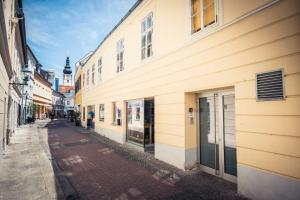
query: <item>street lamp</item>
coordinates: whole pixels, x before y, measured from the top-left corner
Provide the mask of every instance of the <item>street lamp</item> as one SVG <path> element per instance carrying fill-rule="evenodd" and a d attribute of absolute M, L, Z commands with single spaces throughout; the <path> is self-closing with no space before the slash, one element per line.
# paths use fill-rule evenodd
<path fill-rule="evenodd" d="M 20 72 L 24 73 L 25 77 L 23 79 L 23 83 L 13 82 L 8 84 L 11 85 L 28 85 L 28 83 L 27 83 L 29 80 L 29 76 L 25 74 L 27 74 L 32 73 L 27 64 L 26 64 L 22 67 L 22 71 Z"/>

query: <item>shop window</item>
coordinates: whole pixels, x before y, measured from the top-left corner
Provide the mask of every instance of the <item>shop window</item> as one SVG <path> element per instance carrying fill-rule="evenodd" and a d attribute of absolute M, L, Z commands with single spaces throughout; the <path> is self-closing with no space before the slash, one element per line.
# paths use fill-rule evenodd
<path fill-rule="evenodd" d="M 124 39 L 120 39 L 117 43 L 117 72 L 120 72 L 124 70 Z"/>
<path fill-rule="evenodd" d="M 194 33 L 204 29 L 209 26 L 215 23 L 216 23 L 217 19 L 216 6 L 216 1 L 218 0 L 191 0 L 191 15 L 192 29 L 192 33 Z"/>
<path fill-rule="evenodd" d="M 104 104 L 100 104 L 99 107 L 99 121 L 104 121 L 104 112 L 105 114 L 104 109 Z"/>
<path fill-rule="evenodd" d="M 142 35 L 141 42 L 141 59 L 144 60 L 144 59 L 149 57 L 153 55 L 152 47 L 153 29 L 153 14 L 151 13 L 142 21 L 141 26 L 141 31 Z"/>

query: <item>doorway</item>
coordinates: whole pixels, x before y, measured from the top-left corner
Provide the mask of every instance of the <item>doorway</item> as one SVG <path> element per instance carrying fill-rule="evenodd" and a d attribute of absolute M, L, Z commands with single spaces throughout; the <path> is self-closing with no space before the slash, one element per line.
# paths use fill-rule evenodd
<path fill-rule="evenodd" d="M 200 149 L 199 157 L 200 165 L 203 170 L 207 172 L 224 178 L 233 182 L 236 182 L 237 171 L 236 150 L 236 140 L 235 117 L 235 96 L 233 92 L 214 92 L 200 95 L 198 100 L 199 104 L 199 128 L 200 134 L 199 151 Z"/>
<path fill-rule="evenodd" d="M 132 100 L 127 102 L 127 107 L 126 111 L 127 115 L 127 135 L 126 133 L 127 142 L 134 144 L 143 148 L 143 150 L 152 153 L 154 153 L 154 139 L 155 141 L 154 134 L 155 136 L 154 131 L 155 130 L 154 125 L 154 99 L 139 99 L 135 100 Z"/>

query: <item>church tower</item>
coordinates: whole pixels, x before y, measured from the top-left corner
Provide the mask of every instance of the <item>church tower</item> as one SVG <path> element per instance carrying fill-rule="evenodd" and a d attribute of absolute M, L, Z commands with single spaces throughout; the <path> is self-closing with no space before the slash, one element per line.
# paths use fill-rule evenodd
<path fill-rule="evenodd" d="M 74 85 L 72 83 L 72 71 L 70 65 L 69 57 L 67 57 L 66 60 L 66 64 L 63 71 L 63 85 L 66 86 L 70 86 Z"/>

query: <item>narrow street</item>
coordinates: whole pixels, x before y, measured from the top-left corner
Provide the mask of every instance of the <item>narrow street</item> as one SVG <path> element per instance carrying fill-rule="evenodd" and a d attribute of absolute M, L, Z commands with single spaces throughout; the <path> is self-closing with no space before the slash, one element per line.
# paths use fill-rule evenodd
<path fill-rule="evenodd" d="M 42 120 L 33 124 L 20 127 L 12 137 L 6 153 L 1 161 L 0 170 L 0 200 L 15 199 L 42 199 L 46 200 L 55 199 L 107 200 L 154 199 L 175 199 L 179 200 L 188 199 L 244 199 L 236 194 L 236 185 L 208 174 L 196 170 L 184 172 L 154 158 L 151 154 L 140 152 L 130 146 L 119 144 L 81 127 L 79 128 L 64 120 L 56 120 L 52 122 L 48 120 Z"/>
<path fill-rule="evenodd" d="M 152 155 L 139 152 L 129 147 L 118 144 L 94 133 L 89 132 L 85 129 L 76 127 L 71 123 L 61 120 L 52 122 L 48 126 L 48 140 L 51 154 L 58 166 L 60 171 L 59 174 L 67 177 L 71 191 L 74 190 L 75 194 L 71 196 L 83 199 L 117 199 L 121 200 L 130 199 L 239 199 L 236 195 L 236 185 L 210 175 L 198 172 L 184 172 L 159 161 L 154 159 Z"/>

